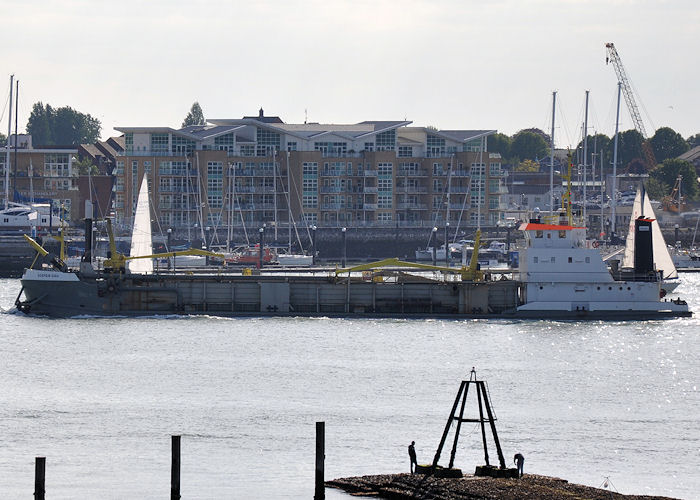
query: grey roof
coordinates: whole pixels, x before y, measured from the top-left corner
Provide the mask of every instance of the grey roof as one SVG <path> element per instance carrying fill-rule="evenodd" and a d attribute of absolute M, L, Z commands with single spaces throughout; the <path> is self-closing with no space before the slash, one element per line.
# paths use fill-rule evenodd
<path fill-rule="evenodd" d="M 700 159 L 700 146 L 696 146 L 678 157 L 680 159 L 691 162 L 694 162 Z"/>
<path fill-rule="evenodd" d="M 437 133 L 453 140 L 465 142 L 483 137 L 497 133 L 496 130 L 439 130 Z"/>

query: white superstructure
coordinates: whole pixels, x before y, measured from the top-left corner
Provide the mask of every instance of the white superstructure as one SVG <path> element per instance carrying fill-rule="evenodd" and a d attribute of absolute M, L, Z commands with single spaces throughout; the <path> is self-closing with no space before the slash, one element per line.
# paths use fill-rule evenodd
<path fill-rule="evenodd" d="M 525 234 L 526 248 L 522 253 L 520 261 L 520 278 L 525 286 L 524 304 L 518 307 L 519 312 L 534 312 L 551 311 L 553 317 L 579 312 L 583 315 L 590 314 L 604 316 L 607 312 L 612 316 L 637 312 L 643 313 L 688 312 L 688 306 L 681 300 L 672 301 L 660 298 L 661 290 L 658 272 L 640 279 L 628 280 L 616 280 L 603 262 L 600 252 L 586 243 L 584 227 L 531 222 L 523 224 L 520 228 Z"/>

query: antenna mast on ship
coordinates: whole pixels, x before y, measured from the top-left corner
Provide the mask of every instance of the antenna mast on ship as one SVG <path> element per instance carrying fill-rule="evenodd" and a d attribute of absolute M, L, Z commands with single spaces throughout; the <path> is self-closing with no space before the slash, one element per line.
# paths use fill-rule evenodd
<path fill-rule="evenodd" d="M 583 208 L 582 210 L 584 227 L 588 227 L 586 203 L 587 201 L 587 147 L 588 125 L 588 116 L 589 90 L 585 90 L 585 113 L 584 128 L 583 151 Z"/>

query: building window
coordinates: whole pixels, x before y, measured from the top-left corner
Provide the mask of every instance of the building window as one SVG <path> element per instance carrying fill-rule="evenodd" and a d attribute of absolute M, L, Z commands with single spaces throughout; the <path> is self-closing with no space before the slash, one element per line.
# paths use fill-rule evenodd
<path fill-rule="evenodd" d="M 398 151 L 398 157 L 412 157 L 413 155 L 413 147 L 411 146 L 399 146 Z"/>
<path fill-rule="evenodd" d="M 291 152 L 292 151 L 297 151 L 297 142 L 295 141 L 288 141 L 287 144 L 287 151 Z"/>
<path fill-rule="evenodd" d="M 168 153 L 169 141 L 169 133 L 152 133 L 150 139 L 150 145 L 151 153 L 155 155 L 158 154 L 164 154 Z"/>
<path fill-rule="evenodd" d="M 257 128 L 256 132 L 257 152 L 257 156 L 265 156 L 270 154 L 274 151 L 280 151 L 280 134 L 263 128 Z"/>
<path fill-rule="evenodd" d="M 376 151 L 391 151 L 395 150 L 396 140 L 396 130 L 392 129 L 387 131 L 381 132 L 376 135 Z"/>

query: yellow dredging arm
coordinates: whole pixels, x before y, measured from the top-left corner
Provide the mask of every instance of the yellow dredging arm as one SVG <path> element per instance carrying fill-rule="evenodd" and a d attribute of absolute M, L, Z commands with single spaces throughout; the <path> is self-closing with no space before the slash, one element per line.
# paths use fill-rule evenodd
<path fill-rule="evenodd" d="M 109 239 L 110 257 L 104 261 L 104 269 L 122 269 L 126 267 L 126 262 L 129 260 L 151 258 L 164 258 L 188 255 L 196 255 L 213 257 L 218 259 L 225 260 L 225 255 L 198 249 L 189 249 L 182 251 L 160 253 L 141 256 L 126 256 L 117 250 L 112 228 L 111 219 L 107 218 L 107 230 Z"/>
<path fill-rule="evenodd" d="M 37 259 L 36 257 L 30 266 L 32 269 L 36 261 L 39 256 L 44 257 L 50 255 L 48 251 L 43 248 L 39 243 L 32 238 L 25 234 L 24 233 L 23 237 L 37 253 Z M 54 267 L 58 270 L 64 272 L 68 269 L 65 263 L 62 258 L 59 258 L 52 255 L 51 262 Z"/>
<path fill-rule="evenodd" d="M 445 273 L 460 274 L 462 281 L 480 281 L 483 277 L 483 273 L 478 268 L 478 250 L 480 242 L 480 230 L 477 230 L 474 247 L 469 267 L 464 267 L 456 268 L 402 261 L 397 258 L 391 258 L 347 268 L 337 269 L 335 272 L 336 276 L 340 274 L 369 270 L 386 267 L 400 267 L 438 271 Z M 446 244 L 446 251 L 449 251 L 447 247 Z"/>

